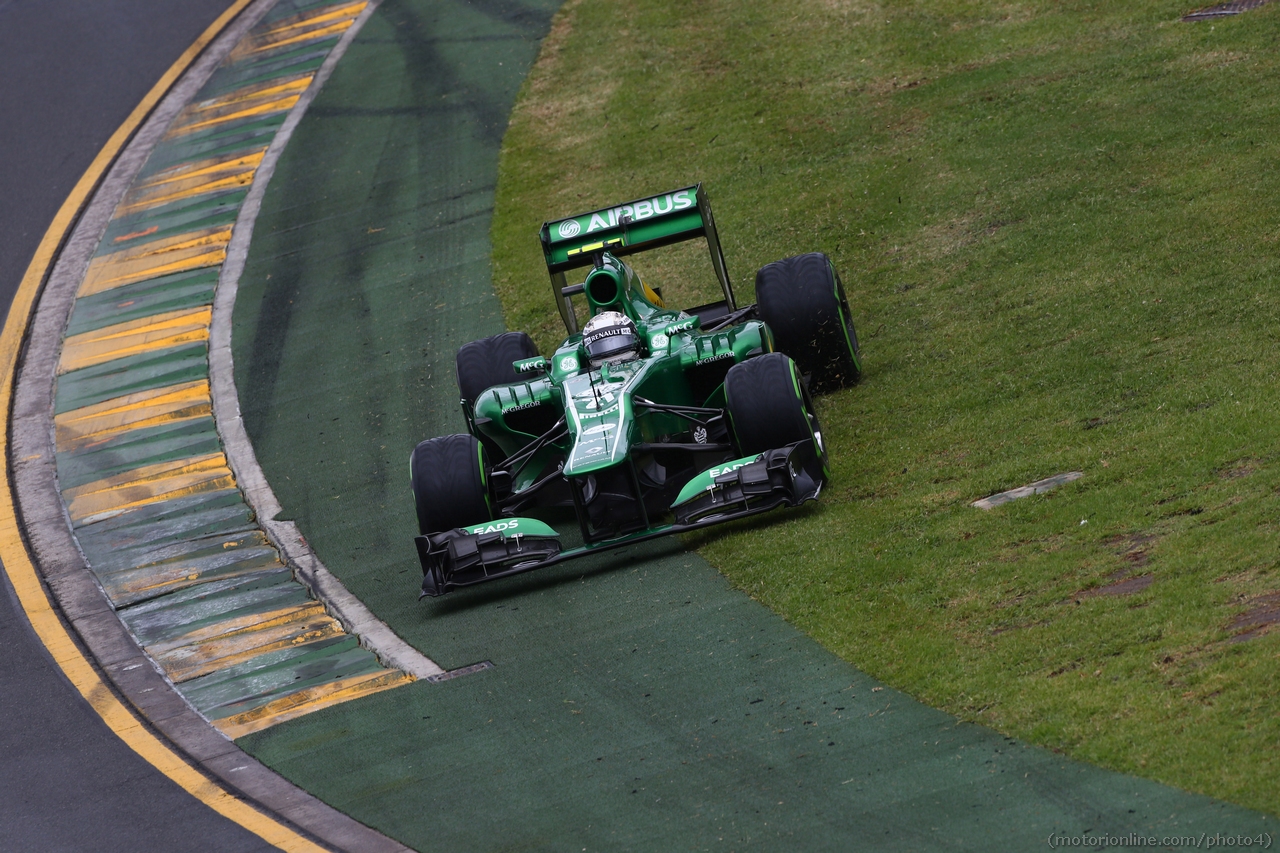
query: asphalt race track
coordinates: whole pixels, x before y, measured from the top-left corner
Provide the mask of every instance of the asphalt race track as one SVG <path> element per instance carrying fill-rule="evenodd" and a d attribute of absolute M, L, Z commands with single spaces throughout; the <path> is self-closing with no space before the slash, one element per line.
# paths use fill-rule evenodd
<path fill-rule="evenodd" d="M 128 0 L 88 3 L 65 0 L 10 0 L 0 3 L 0 142 L 4 163 L 0 173 L 0 300 L 5 313 L 46 227 L 99 150 L 164 72 L 229 3 L 180 0 L 159 4 Z M 5 579 L 0 610 L 0 851 L 245 851 L 271 849 L 262 840 L 197 802 L 124 745 L 67 681 L 33 633 Z"/>

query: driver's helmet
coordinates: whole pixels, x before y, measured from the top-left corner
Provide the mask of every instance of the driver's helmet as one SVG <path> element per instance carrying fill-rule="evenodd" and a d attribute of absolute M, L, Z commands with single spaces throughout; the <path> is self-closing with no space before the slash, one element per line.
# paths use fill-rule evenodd
<path fill-rule="evenodd" d="M 591 367 L 597 368 L 606 363 L 615 363 L 629 361 L 638 357 L 640 353 L 640 342 L 634 322 L 628 316 L 616 311 L 605 311 L 594 316 L 584 325 L 582 341 Z"/>

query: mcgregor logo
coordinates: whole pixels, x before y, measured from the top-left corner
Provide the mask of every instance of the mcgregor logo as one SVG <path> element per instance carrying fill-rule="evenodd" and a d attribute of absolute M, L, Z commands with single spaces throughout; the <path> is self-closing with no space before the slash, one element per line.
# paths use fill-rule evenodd
<path fill-rule="evenodd" d="M 579 223 L 575 220 L 566 220 L 560 224 L 558 231 L 561 238 L 567 239 L 575 236 L 581 231 Z"/>

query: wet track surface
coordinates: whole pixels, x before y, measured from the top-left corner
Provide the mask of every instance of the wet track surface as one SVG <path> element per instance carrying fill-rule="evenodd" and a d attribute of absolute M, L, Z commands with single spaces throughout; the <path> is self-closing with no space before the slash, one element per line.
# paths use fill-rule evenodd
<path fill-rule="evenodd" d="M 186 0 L 158 5 L 129 0 L 88 4 L 59 0 L 40 2 L 0 2 L 0 152 L 0 304 L 5 314 L 26 268 L 55 213 L 104 144 L 163 73 L 229 3 Z M 5 772 L 0 775 L 0 849 L 7 851 L 169 851 L 200 850 L 239 851 L 270 849 L 264 842 L 194 800 L 124 745 L 71 686 L 32 632 L 6 579 L 0 598 L 0 752 Z"/>

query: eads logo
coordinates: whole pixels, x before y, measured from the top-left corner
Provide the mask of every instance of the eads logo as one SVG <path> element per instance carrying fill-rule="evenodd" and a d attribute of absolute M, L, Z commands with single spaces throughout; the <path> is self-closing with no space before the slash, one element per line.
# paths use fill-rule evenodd
<path fill-rule="evenodd" d="M 478 525 L 468 529 L 472 535 L 494 533 L 500 533 L 517 532 L 519 525 L 519 519 L 512 519 Z"/>
<path fill-rule="evenodd" d="M 715 467 L 708 469 L 707 473 L 713 478 L 734 472 L 741 468 L 758 460 L 761 457 L 757 456 L 752 458 L 739 460 L 722 467 Z"/>

